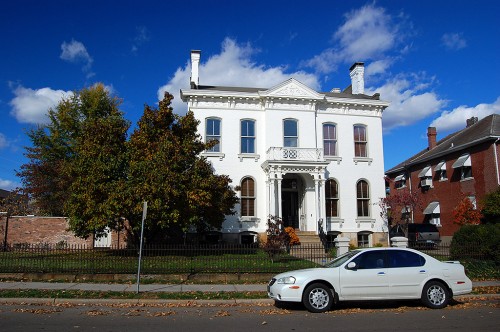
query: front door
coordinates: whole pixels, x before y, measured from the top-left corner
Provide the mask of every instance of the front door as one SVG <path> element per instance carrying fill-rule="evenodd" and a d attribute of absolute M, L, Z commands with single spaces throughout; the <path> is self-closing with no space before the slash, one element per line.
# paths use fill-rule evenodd
<path fill-rule="evenodd" d="M 299 213 L 298 192 L 296 191 L 282 191 L 282 217 L 284 226 L 287 227 L 299 228 Z"/>

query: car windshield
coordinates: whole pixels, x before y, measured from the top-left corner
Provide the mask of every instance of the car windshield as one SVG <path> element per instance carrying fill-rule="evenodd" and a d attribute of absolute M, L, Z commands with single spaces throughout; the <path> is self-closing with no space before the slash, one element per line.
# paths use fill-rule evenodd
<path fill-rule="evenodd" d="M 326 268 L 338 267 L 360 252 L 360 250 L 353 250 L 336 258 L 330 262 L 325 265 Z"/>

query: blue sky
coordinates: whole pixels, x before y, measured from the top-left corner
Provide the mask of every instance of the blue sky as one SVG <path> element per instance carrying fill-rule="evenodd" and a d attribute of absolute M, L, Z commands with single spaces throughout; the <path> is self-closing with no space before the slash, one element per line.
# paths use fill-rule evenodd
<path fill-rule="evenodd" d="M 155 105 L 166 89 L 175 95 L 174 109 L 181 114 L 187 110 L 178 97 L 179 89 L 188 87 L 190 73 L 189 54 L 192 49 L 201 50 L 200 84 L 270 87 L 292 77 L 319 91 L 329 91 L 333 88 L 346 88 L 350 83 L 348 68 L 356 61 L 365 61 L 365 87 L 368 93 L 380 92 L 382 99 L 392 103 L 383 115 L 385 162 L 386 170 L 427 146 L 426 127 L 437 126 L 439 139 L 452 132 L 464 128 L 466 119 L 472 116 L 482 118 L 493 113 L 500 113 L 500 25 L 498 17 L 500 2 L 489 0 L 354 1 L 244 0 L 123 1 L 88 0 L 58 1 L 19 0 L 2 3 L 0 17 L 0 188 L 11 189 L 21 184 L 15 173 L 25 161 L 24 147 L 30 144 L 25 133 L 27 129 L 45 122 L 47 109 L 72 92 L 100 81 L 123 100 L 121 108 L 133 126 L 142 114 L 144 104 Z"/>

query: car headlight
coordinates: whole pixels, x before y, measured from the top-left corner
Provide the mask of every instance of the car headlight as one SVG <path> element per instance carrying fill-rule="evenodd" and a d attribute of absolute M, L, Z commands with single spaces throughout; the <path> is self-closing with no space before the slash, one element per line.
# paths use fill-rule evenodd
<path fill-rule="evenodd" d="M 283 277 L 278 279 L 277 282 L 279 284 L 294 284 L 296 280 L 294 277 L 290 276 L 286 277 Z"/>

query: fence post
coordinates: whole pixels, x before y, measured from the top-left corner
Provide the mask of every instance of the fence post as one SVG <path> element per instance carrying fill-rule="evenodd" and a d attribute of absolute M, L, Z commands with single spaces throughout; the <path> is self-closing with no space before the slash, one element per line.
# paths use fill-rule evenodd
<path fill-rule="evenodd" d="M 408 246 L 408 238 L 404 237 L 394 237 L 390 239 L 391 241 L 391 245 L 392 247 L 396 247 L 407 248 Z"/>
<path fill-rule="evenodd" d="M 336 237 L 334 241 L 336 249 L 336 256 L 338 257 L 348 252 L 349 250 L 349 245 L 350 239 L 346 237 Z"/>

